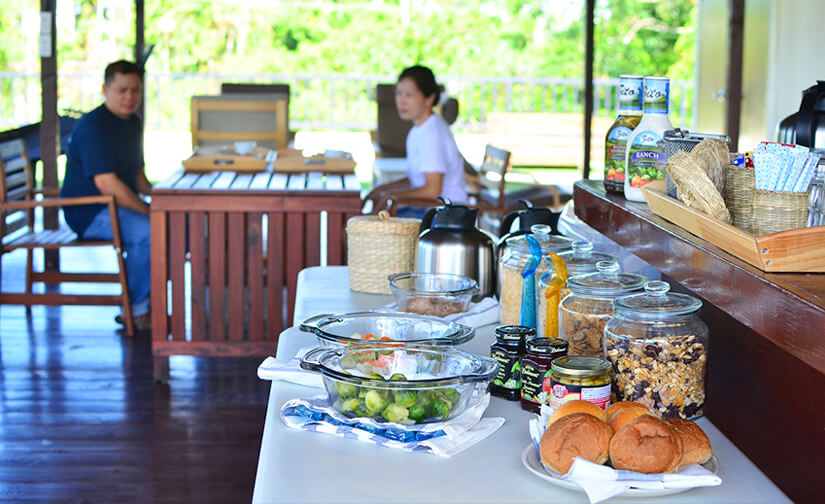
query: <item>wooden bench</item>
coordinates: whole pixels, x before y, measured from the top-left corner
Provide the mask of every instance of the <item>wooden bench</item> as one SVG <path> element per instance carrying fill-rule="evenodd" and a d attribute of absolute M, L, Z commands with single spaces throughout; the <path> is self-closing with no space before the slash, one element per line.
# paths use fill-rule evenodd
<path fill-rule="evenodd" d="M 540 167 L 563 166 L 582 168 L 584 144 L 583 131 L 583 115 L 576 113 L 540 113 L 488 112 L 486 116 L 488 143 L 510 151 L 512 153 L 510 162 L 512 166 L 536 166 Z M 614 119 L 594 116 L 592 120 L 591 166 L 598 170 L 603 166 L 605 142 L 605 135 Z"/>

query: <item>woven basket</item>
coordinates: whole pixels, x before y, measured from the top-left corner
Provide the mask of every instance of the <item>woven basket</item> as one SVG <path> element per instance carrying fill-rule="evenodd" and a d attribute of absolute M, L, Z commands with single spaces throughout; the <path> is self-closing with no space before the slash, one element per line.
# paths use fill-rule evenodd
<path fill-rule="evenodd" d="M 727 167 L 726 178 L 725 202 L 731 215 L 733 225 L 747 231 L 751 231 L 752 200 L 755 187 L 754 169 L 752 167 L 736 166 L 730 163 Z"/>
<path fill-rule="evenodd" d="M 805 227 L 807 222 L 809 192 L 782 192 L 759 190 L 754 190 L 752 202 L 751 230 L 754 235 L 761 236 L 787 230 Z"/>
<path fill-rule="evenodd" d="M 390 217 L 386 211 L 381 211 L 378 216 L 358 216 L 350 218 L 347 223 L 348 259 L 351 291 L 381 294 L 390 294 L 388 276 L 395 273 L 412 271 L 414 267 L 414 257 L 421 221 L 417 219 Z"/>

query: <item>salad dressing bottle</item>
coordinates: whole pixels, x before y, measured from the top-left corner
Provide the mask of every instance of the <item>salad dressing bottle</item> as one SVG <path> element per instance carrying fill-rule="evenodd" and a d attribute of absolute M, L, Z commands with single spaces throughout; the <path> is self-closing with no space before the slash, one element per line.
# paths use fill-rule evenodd
<path fill-rule="evenodd" d="M 605 146 L 605 162 L 604 185 L 607 191 L 617 193 L 623 193 L 626 170 L 626 147 L 628 138 L 639 123 L 642 116 L 643 77 L 632 75 L 620 75 L 619 113 L 616 119 L 607 132 Z"/>
<path fill-rule="evenodd" d="M 665 178 L 666 158 L 663 137 L 665 131 L 673 129 L 668 117 L 669 107 L 669 79 L 664 77 L 644 77 L 643 117 L 628 139 L 626 153 L 626 161 L 627 171 L 624 183 L 624 195 L 627 200 L 641 202 L 646 202 L 640 187 L 652 181 Z"/>

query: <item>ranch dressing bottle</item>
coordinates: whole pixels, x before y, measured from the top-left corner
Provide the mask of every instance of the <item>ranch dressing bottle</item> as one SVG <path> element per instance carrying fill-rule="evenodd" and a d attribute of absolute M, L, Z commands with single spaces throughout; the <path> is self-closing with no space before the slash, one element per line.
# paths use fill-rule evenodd
<path fill-rule="evenodd" d="M 663 137 L 664 132 L 673 128 L 668 117 L 669 103 L 669 79 L 664 77 L 644 77 L 643 117 L 628 139 L 626 153 L 626 161 L 627 171 L 624 183 L 624 195 L 627 200 L 642 202 L 646 201 L 640 187 L 654 180 L 665 178 L 666 157 L 664 152 Z"/>
<path fill-rule="evenodd" d="M 623 194 L 626 169 L 626 149 L 627 141 L 635 127 L 639 124 L 642 114 L 643 77 L 631 75 L 620 75 L 619 113 L 616 119 L 607 132 L 605 146 L 605 162 L 604 185 L 607 191 Z"/>

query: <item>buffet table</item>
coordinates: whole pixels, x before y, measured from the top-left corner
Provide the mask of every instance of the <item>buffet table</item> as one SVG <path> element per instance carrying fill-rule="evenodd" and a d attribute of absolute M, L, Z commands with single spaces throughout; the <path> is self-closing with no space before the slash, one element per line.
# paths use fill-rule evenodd
<path fill-rule="evenodd" d="M 606 194 L 601 181 L 576 182 L 574 197 L 576 215 L 596 230 L 659 270 L 676 291 L 686 292 L 702 299 L 705 304 L 699 316 L 710 326 L 706 415 L 796 502 L 821 502 L 825 484 L 821 476 L 825 461 L 825 365 L 825 274 L 765 273 L 724 250 L 653 214 L 646 204 L 629 202 L 619 195 Z"/>
<path fill-rule="evenodd" d="M 580 503 L 587 502 L 584 494 L 554 486 L 530 473 L 521 462 L 521 453 L 530 442 L 527 426 L 531 414 L 521 409 L 518 404 L 493 397 L 485 416 L 505 417 L 506 423 L 488 438 L 450 458 L 395 450 L 325 434 L 294 430 L 283 425 L 279 416 L 280 407 L 289 399 L 323 394 L 323 390 L 280 382 L 272 382 L 253 496 L 253 503 L 336 502 L 382 503 L 396 502 L 495 503 L 506 502 L 533 503 L 563 502 Z M 642 499 L 650 504 L 657 502 L 757 502 L 774 503 L 789 502 L 786 496 L 767 478 L 706 418 L 698 422 L 711 438 L 723 483 L 720 487 L 696 489 L 670 496 Z M 303 270 L 298 277 L 294 324 L 318 313 L 355 311 L 376 308 L 392 302 L 392 297 L 357 293 L 348 289 L 348 271 L 346 267 L 316 267 Z M 279 338 L 277 360 L 288 361 L 302 347 L 314 345 L 315 337 L 290 327 Z M 460 348 L 482 355 L 489 355 L 494 325 L 478 329 L 476 337 Z"/>

